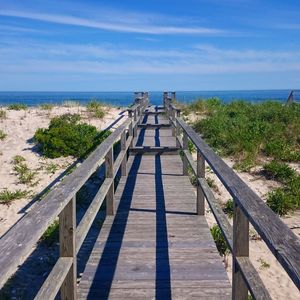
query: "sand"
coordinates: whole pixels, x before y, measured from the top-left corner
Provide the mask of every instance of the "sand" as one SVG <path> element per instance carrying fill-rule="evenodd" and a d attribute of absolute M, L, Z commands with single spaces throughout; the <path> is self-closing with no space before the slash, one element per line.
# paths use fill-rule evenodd
<path fill-rule="evenodd" d="M 103 130 L 117 118 L 122 110 L 112 107 L 105 107 L 106 114 L 102 120 L 94 118 L 87 112 L 85 107 L 81 106 L 68 107 L 58 106 L 49 111 L 38 108 L 30 108 L 26 110 L 17 111 L 4 109 L 7 115 L 6 119 L 0 120 L 0 129 L 4 131 L 7 135 L 5 139 L 0 142 L 0 191 L 6 188 L 11 191 L 20 190 L 30 191 L 30 196 L 19 200 L 15 200 L 9 205 L 0 204 L 0 237 L 26 213 L 31 209 L 34 202 L 32 198 L 45 188 L 71 164 L 76 160 L 71 157 L 66 157 L 54 159 L 47 159 L 35 151 L 35 145 L 32 139 L 37 128 L 47 128 L 51 118 L 66 113 L 79 113 L 82 117 L 83 121 L 96 126 L 99 130 Z M 14 171 L 12 160 L 15 155 L 20 155 L 24 157 L 26 163 L 32 171 L 37 172 L 34 180 L 35 186 L 26 185 L 20 183 L 17 175 Z M 52 173 L 48 170 L 51 164 L 55 164 L 57 170 Z"/>

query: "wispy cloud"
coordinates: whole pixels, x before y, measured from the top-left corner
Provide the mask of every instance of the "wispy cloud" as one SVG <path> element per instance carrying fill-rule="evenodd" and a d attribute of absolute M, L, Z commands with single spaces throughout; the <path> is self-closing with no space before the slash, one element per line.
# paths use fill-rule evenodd
<path fill-rule="evenodd" d="M 30 12 L 11 10 L 1 10 L 0 15 L 5 16 L 12 17 L 23 18 L 40 21 L 68 25 L 85 27 L 111 31 L 132 33 L 136 33 L 158 35 L 173 35 L 177 34 L 182 35 L 222 35 L 226 34 L 226 31 L 220 29 L 195 26 L 196 27 L 178 26 L 168 26 L 144 23 L 136 24 L 130 24 L 130 22 L 107 22 L 109 21 L 101 22 L 96 20 L 92 20 L 87 18 L 76 17 L 67 15 L 53 14 L 38 13 L 34 12 Z"/>

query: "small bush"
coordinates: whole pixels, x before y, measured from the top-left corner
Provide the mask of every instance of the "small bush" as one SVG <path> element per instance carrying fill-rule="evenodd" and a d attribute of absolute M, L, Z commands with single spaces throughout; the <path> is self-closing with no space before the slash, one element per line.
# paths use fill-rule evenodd
<path fill-rule="evenodd" d="M 43 103 L 45 104 L 41 104 L 40 107 L 42 110 L 48 110 L 49 111 L 53 109 L 54 105 L 53 104 Z"/>
<path fill-rule="evenodd" d="M 29 184 L 32 186 L 36 184 L 37 182 L 34 183 L 33 180 L 35 179 L 37 172 L 35 171 L 31 171 L 27 164 L 25 162 L 25 158 L 19 155 L 18 155 L 13 158 L 13 162 L 14 166 L 13 170 L 17 173 L 20 183 L 25 184 Z"/>
<path fill-rule="evenodd" d="M 219 252 L 221 256 L 222 256 L 226 255 L 229 251 L 229 249 L 222 232 L 219 226 L 218 225 L 214 225 L 210 230 L 216 245 Z"/>
<path fill-rule="evenodd" d="M 0 119 L 6 119 L 7 115 L 5 110 L 1 109 L 0 110 Z"/>
<path fill-rule="evenodd" d="M 28 108 L 27 105 L 20 103 L 14 103 L 16 104 L 12 104 L 8 106 L 8 109 L 11 110 L 18 110 L 16 111 L 22 110 L 26 110 Z"/>
<path fill-rule="evenodd" d="M 271 161 L 273 162 L 268 163 L 263 166 L 266 177 L 270 179 L 275 179 L 280 181 L 284 183 L 284 182 L 288 182 L 290 180 L 294 177 L 296 173 L 295 170 L 290 167 L 285 163 L 276 161 L 276 160 Z"/>
<path fill-rule="evenodd" d="M 300 175 L 298 175 L 288 182 L 285 187 L 281 188 L 278 188 L 268 194 L 267 201 L 267 205 L 275 212 L 280 215 L 284 215 L 300 207 Z"/>
<path fill-rule="evenodd" d="M 87 104 L 87 108 L 88 112 L 90 112 L 93 116 L 93 117 L 101 119 L 105 116 L 105 111 L 104 113 L 103 107 L 100 103 L 95 100 L 93 100 Z"/>
<path fill-rule="evenodd" d="M 8 189 L 4 189 L 4 190 L 0 192 L 0 204 L 10 204 L 12 201 L 26 197 L 29 193 L 28 191 L 24 191 L 17 189 L 19 190 L 13 191 L 9 191 Z"/>
<path fill-rule="evenodd" d="M 45 168 L 45 169 L 48 175 L 49 174 L 54 174 L 59 168 L 60 167 L 56 164 L 52 162 L 48 164 L 47 164 Z"/>
<path fill-rule="evenodd" d="M 0 140 L 4 140 L 6 138 L 7 134 L 3 132 L 5 131 L 1 130 L 0 131 Z"/>
<path fill-rule="evenodd" d="M 44 233 L 41 238 L 41 242 L 45 244 L 47 246 L 52 246 L 53 244 L 58 242 L 59 238 L 59 221 L 57 220 L 55 220 L 47 229 Z"/>
<path fill-rule="evenodd" d="M 233 199 L 229 199 L 226 203 L 223 209 L 223 211 L 227 214 L 229 218 L 232 218 L 234 213 L 234 204 Z"/>
<path fill-rule="evenodd" d="M 103 131 L 99 133 L 95 127 L 84 123 L 79 123 L 80 116 L 76 114 L 67 114 L 53 118 L 50 122 L 49 128 L 45 129 L 38 129 L 34 136 L 35 141 L 41 146 L 42 153 L 47 157 L 54 158 L 63 156 L 84 157 L 89 153 L 109 135 L 110 131 Z"/>

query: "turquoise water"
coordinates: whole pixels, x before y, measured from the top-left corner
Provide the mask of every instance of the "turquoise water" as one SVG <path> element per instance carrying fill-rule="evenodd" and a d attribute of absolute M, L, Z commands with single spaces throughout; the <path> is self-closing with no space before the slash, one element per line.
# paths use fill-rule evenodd
<path fill-rule="evenodd" d="M 132 103 L 134 99 L 133 92 L 0 92 L 0 105 L 2 106 L 14 103 L 23 103 L 32 106 L 39 105 L 45 103 L 61 104 L 67 100 L 72 100 L 80 102 L 82 104 L 89 102 L 92 98 L 107 103 L 119 106 L 126 106 Z M 252 102 L 260 102 L 268 100 L 273 100 L 283 102 L 285 102 L 291 90 L 254 90 L 250 91 L 242 90 L 240 91 L 181 91 L 177 92 L 177 100 L 188 103 L 199 98 L 204 98 L 217 97 L 227 103 L 237 99 Z M 162 103 L 162 92 L 154 92 L 149 92 L 151 103 L 155 105 Z"/>

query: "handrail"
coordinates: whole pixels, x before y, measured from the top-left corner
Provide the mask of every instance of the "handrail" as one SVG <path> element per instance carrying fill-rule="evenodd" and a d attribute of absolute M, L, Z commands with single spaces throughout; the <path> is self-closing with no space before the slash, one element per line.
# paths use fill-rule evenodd
<path fill-rule="evenodd" d="M 47 299 L 53 299 L 58 291 L 57 283 L 66 282 L 61 286 L 62 298 L 76 299 L 76 256 L 105 198 L 107 202 L 107 214 L 114 214 L 114 179 L 119 168 L 121 169 L 121 176 L 126 176 L 126 170 L 127 152 L 132 143 L 139 120 L 142 116 L 142 113 L 148 103 L 146 97 L 138 102 L 133 110 L 134 114 L 134 120 L 130 114 L 129 118 L 123 123 L 97 147 L 77 169 L 69 175 L 53 189 L 51 190 L 43 200 L 36 204 L 34 208 L 9 230 L 0 240 L 0 289 L 10 277 L 30 254 L 34 246 L 52 222 L 59 216 L 60 248 L 60 256 L 48 278 L 44 283 L 37 296 L 37 299 L 48 295 Z M 106 169 L 106 178 L 77 227 L 76 226 L 75 205 L 76 207 L 76 194 L 90 177 L 102 163 L 105 158 Z M 115 162 L 113 158 L 113 145 L 121 138 L 121 149 Z M 126 133 L 128 129 L 128 136 Z"/>
<path fill-rule="evenodd" d="M 171 123 L 175 126 L 173 131 L 176 132 L 177 143 L 183 150 L 184 167 L 191 165 L 194 174 L 198 177 L 197 198 L 203 196 L 206 198 L 229 246 L 233 255 L 233 299 L 247 299 L 246 296 L 249 290 L 256 299 L 269 299 L 270 297 L 260 278 L 249 260 L 249 221 L 261 237 L 297 287 L 300 288 L 300 240 L 284 223 L 245 182 L 208 146 L 200 136 L 175 113 L 173 106 L 168 99 L 165 100 L 166 111 Z M 215 200 L 204 178 L 204 173 L 200 177 L 198 168 L 206 161 L 231 195 L 234 201 L 234 223 L 232 228 L 230 224 L 224 220 L 224 213 Z M 187 149 L 188 139 L 194 144 L 197 150 L 197 165 L 190 156 Z M 181 131 L 182 130 L 183 137 L 181 140 Z M 205 205 L 200 203 L 196 205 Z"/>

